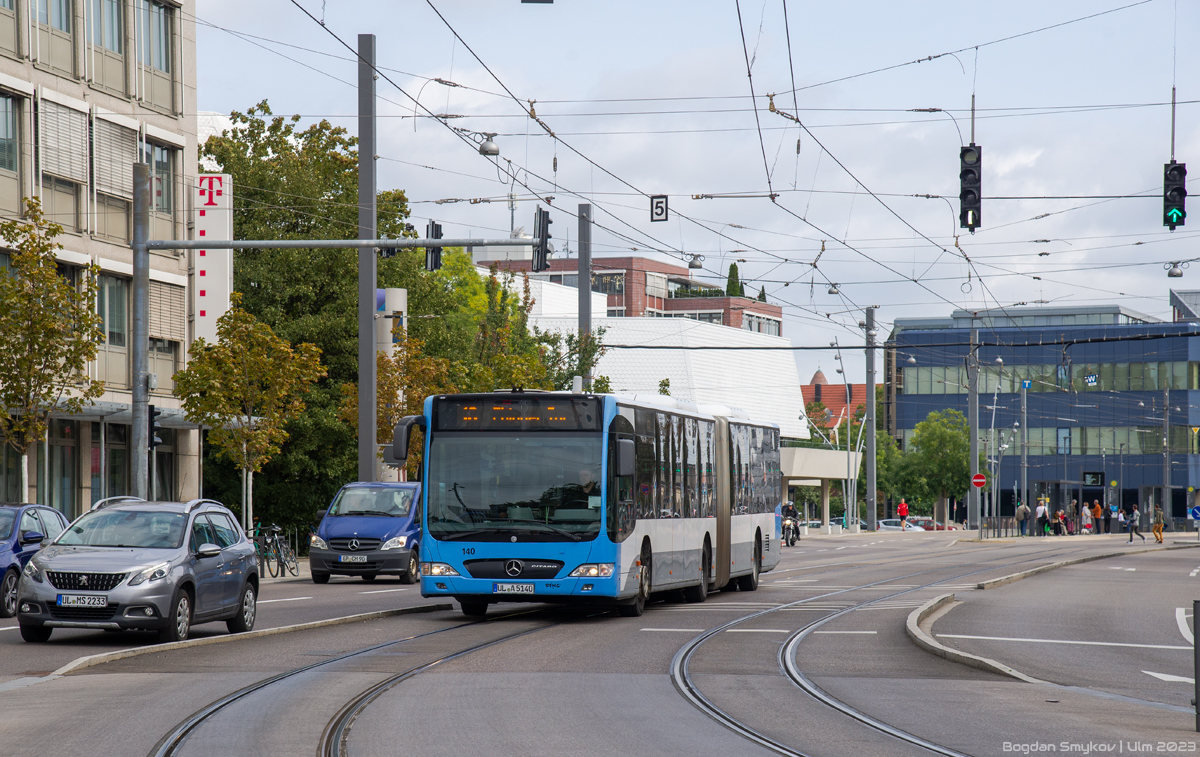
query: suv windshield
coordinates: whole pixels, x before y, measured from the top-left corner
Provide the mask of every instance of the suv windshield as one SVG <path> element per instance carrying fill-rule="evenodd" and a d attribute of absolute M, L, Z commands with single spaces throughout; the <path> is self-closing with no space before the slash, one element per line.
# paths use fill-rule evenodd
<path fill-rule="evenodd" d="M 158 548 L 173 549 L 181 546 L 187 519 L 184 513 L 151 511 L 101 511 L 86 514 L 64 531 L 54 543 L 59 545 L 109 547 Z"/>
<path fill-rule="evenodd" d="M 377 516 L 404 517 L 409 514 L 416 489 L 410 488 L 386 487 L 357 487 L 341 489 L 328 510 L 327 516 Z"/>
<path fill-rule="evenodd" d="M 600 531 L 601 517 L 600 465 L 602 456 L 601 435 L 597 433 L 532 432 L 516 435 L 448 433 L 435 434 L 431 441 L 428 483 L 428 527 L 433 538 L 472 541 L 507 541 L 519 535 L 527 540 L 548 541 L 593 540 Z"/>

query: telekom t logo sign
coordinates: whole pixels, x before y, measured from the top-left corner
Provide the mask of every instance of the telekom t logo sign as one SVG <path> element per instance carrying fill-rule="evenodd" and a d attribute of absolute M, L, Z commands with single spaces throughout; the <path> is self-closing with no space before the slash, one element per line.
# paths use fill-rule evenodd
<path fill-rule="evenodd" d="M 214 206 L 218 205 L 215 198 L 223 196 L 223 177 L 219 176 L 203 176 L 199 178 L 199 193 L 205 199 L 204 206 Z"/>

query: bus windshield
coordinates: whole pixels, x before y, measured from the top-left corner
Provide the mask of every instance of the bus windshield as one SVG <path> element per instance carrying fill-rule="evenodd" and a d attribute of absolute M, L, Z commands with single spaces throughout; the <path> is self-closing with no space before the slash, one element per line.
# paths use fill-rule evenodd
<path fill-rule="evenodd" d="M 594 539 L 602 527 L 600 473 L 602 450 L 600 433 L 558 432 L 512 433 L 442 433 L 433 435 L 429 455 L 427 527 L 433 537 L 440 540 L 487 541 L 508 541 L 518 537 L 524 541 L 584 541 Z"/>

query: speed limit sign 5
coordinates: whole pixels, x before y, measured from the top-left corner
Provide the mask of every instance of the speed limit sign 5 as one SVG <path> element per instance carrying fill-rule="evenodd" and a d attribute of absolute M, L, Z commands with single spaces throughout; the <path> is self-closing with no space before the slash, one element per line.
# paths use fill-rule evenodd
<path fill-rule="evenodd" d="M 650 200 L 651 222 L 668 221 L 668 196 L 664 195 L 650 196 Z"/>

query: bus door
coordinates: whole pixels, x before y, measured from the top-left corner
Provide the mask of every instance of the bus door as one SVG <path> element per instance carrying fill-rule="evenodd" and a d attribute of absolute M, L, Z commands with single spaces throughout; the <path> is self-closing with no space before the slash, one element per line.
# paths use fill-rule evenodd
<path fill-rule="evenodd" d="M 731 487 L 729 482 L 731 466 L 729 451 L 729 434 L 728 423 L 726 419 L 718 417 L 716 421 L 715 436 L 715 456 L 714 467 L 716 474 L 714 484 L 715 495 L 714 502 L 716 521 L 716 539 L 714 560 L 715 587 L 722 588 L 730 579 L 731 545 Z"/>

